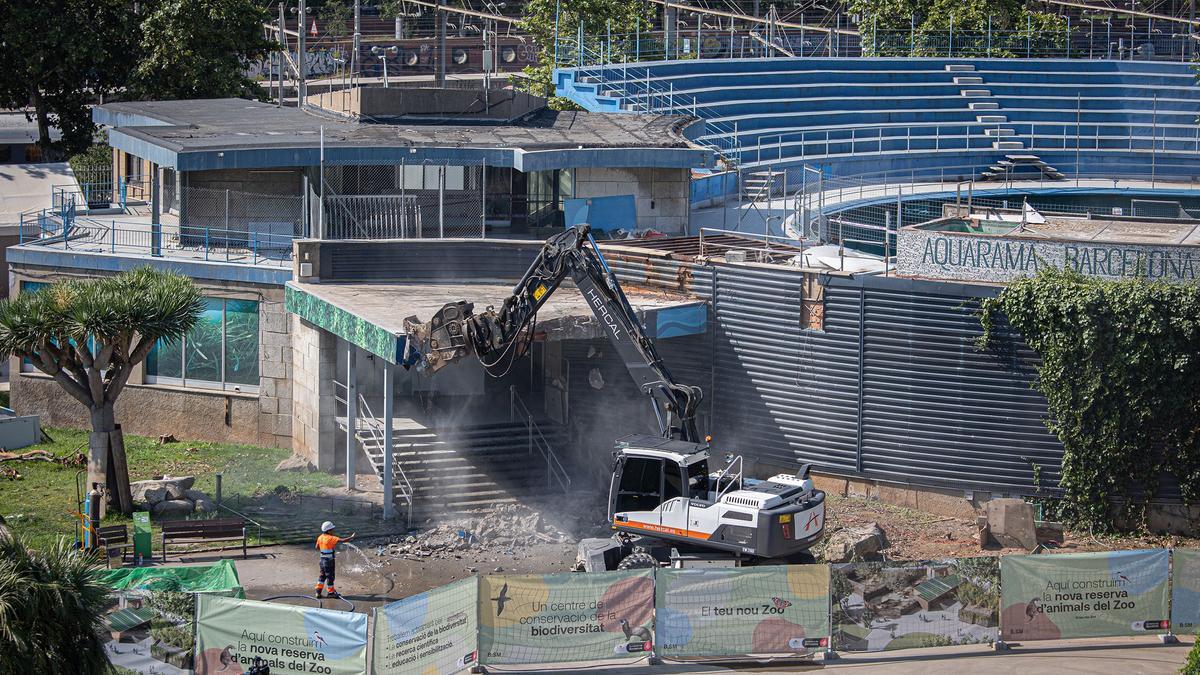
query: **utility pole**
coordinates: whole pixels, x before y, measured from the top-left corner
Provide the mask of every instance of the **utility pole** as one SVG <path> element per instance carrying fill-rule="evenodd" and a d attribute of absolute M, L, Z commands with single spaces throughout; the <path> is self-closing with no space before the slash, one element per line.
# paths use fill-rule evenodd
<path fill-rule="evenodd" d="M 298 97 L 298 108 L 305 108 L 307 70 L 305 40 L 306 29 L 306 0 L 299 0 L 298 23 L 298 51 L 297 55 L 298 79 L 298 85 L 297 89 Z"/>
<path fill-rule="evenodd" d="M 359 60 L 361 29 L 361 0 L 355 0 L 354 5 L 354 17 L 353 54 L 350 61 L 351 75 L 351 87 L 355 86 L 359 69 Z"/>
<path fill-rule="evenodd" d="M 438 43 L 438 59 L 436 69 L 436 85 L 444 88 L 446 79 L 447 60 L 446 45 L 447 17 L 448 12 L 444 8 L 445 3 L 444 0 L 438 0 L 438 6 L 436 10 L 438 13 L 437 21 L 438 29 L 437 39 Z"/>
<path fill-rule="evenodd" d="M 285 29 L 285 3 L 280 1 L 279 8 L 279 13 L 278 36 L 281 51 L 278 56 L 279 84 L 277 107 L 281 107 L 284 95 L 285 70 L 288 58 L 287 49 L 288 51 Z"/>

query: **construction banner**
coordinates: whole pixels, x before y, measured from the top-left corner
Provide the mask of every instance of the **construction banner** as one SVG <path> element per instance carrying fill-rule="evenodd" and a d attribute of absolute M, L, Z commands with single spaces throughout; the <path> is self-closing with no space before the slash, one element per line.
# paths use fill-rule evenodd
<path fill-rule="evenodd" d="M 377 608 L 374 613 L 371 672 L 375 675 L 418 673 L 422 675 L 448 675 L 475 665 L 477 661 L 477 625 L 478 581 L 474 576 Z"/>
<path fill-rule="evenodd" d="M 1001 636 L 1004 641 L 1026 641 L 1164 633 L 1168 627 L 1168 596 L 1169 550 L 1161 549 L 1053 555 L 1012 555 L 1003 557 L 1001 565 L 1002 593 Z"/>
<path fill-rule="evenodd" d="M 654 600 L 653 569 L 582 574 L 575 573 L 517 576 L 485 576 L 480 579 L 478 610 L 481 663 L 488 664 L 556 663 L 645 656 L 652 648 Z"/>
<path fill-rule="evenodd" d="M 659 655 L 667 657 L 728 656 L 754 654 L 803 654 L 827 646 L 830 632 L 829 609 L 829 566 L 816 564 L 799 566 L 767 566 L 747 568 L 659 570 L 656 575 L 656 635 Z"/>
<path fill-rule="evenodd" d="M 198 675 L 239 675 L 249 669 L 259 657 L 273 675 L 315 673 L 326 675 L 360 675 L 366 671 L 367 619 L 365 614 L 201 595 L 198 599 L 195 670 Z"/>
<path fill-rule="evenodd" d="M 997 640 L 1000 597 L 999 563 L 996 557 L 953 558 L 901 563 L 866 562 L 833 565 L 831 573 L 832 616 L 834 648 L 840 651 L 875 651 L 985 643 Z"/>
<path fill-rule="evenodd" d="M 1171 627 L 1176 634 L 1197 634 L 1200 630 L 1200 549 L 1173 549 L 1172 554 L 1172 580 Z"/>

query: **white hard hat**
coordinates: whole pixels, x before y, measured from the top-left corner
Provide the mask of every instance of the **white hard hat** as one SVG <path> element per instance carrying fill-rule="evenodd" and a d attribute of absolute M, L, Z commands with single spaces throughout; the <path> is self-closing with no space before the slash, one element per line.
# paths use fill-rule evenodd
<path fill-rule="evenodd" d="M 327 532 L 335 529 L 335 524 L 331 521 L 325 521 L 321 526 L 321 532 Z"/>

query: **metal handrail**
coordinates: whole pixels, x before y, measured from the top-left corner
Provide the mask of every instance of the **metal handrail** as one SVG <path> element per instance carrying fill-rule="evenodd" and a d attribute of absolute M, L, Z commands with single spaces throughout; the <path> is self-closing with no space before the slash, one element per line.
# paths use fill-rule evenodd
<path fill-rule="evenodd" d="M 542 455 L 547 467 L 547 487 L 551 487 L 552 479 L 557 480 L 560 488 L 565 492 L 569 491 L 571 480 L 565 469 L 557 457 L 548 441 L 535 421 L 532 413 L 517 392 L 515 386 L 510 385 L 510 422 L 517 422 L 517 412 L 521 413 L 525 422 L 530 446 L 530 453 L 536 447 Z"/>
<path fill-rule="evenodd" d="M 370 435 L 371 440 L 375 441 L 384 452 L 394 452 L 394 446 L 390 447 L 383 435 L 379 420 L 374 415 L 364 396 L 360 393 L 357 397 L 359 410 L 363 413 L 355 421 L 355 427 L 353 431 L 356 437 L 359 429 L 357 422 L 362 419 L 365 423 L 361 428 Z M 403 470 L 397 462 L 392 462 L 394 477 L 398 477 L 400 481 L 400 492 L 399 496 L 411 509 L 414 499 L 414 495 L 412 485 Z M 336 401 L 346 405 L 347 400 L 344 396 L 340 396 L 336 393 L 338 389 L 349 391 L 349 385 L 334 379 L 335 392 L 334 397 Z M 346 420 L 348 426 L 350 421 Z"/>
<path fill-rule="evenodd" d="M 735 484 L 740 484 L 744 466 L 742 455 L 738 455 L 724 467 L 718 475 L 716 481 L 716 485 L 718 491 L 714 501 L 719 502 L 726 493 L 733 491 L 732 489 Z M 721 480 L 728 475 L 731 479 L 726 488 L 721 488 Z M 735 464 L 738 467 L 735 475 L 732 471 Z"/>

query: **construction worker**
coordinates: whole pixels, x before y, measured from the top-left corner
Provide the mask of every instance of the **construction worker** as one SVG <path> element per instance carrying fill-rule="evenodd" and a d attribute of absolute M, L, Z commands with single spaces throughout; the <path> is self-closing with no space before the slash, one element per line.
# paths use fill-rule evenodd
<path fill-rule="evenodd" d="M 344 538 L 337 536 L 335 532 L 335 525 L 330 521 L 326 521 L 321 525 L 322 534 L 316 539 L 316 547 L 319 552 L 319 579 L 315 589 L 317 598 L 322 598 L 327 589 L 329 597 L 339 597 L 335 587 L 336 547 L 341 543 L 350 541 L 356 537 L 354 533 Z"/>

